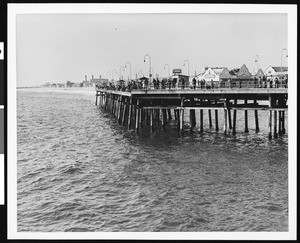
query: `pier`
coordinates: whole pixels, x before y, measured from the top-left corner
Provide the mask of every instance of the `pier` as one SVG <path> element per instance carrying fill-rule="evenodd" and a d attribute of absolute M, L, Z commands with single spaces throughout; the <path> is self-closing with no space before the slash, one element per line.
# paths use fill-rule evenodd
<path fill-rule="evenodd" d="M 122 91 L 105 89 L 96 87 L 96 100 L 95 105 L 107 112 L 117 119 L 121 126 L 125 126 L 129 129 L 134 129 L 138 134 L 141 128 L 148 128 L 152 132 L 156 129 L 165 130 L 167 123 L 171 120 L 175 120 L 179 131 L 183 133 L 184 121 L 184 114 L 189 113 L 189 118 L 190 130 L 193 131 L 199 122 L 200 132 L 204 133 L 204 119 L 208 120 L 209 126 L 217 131 L 221 130 L 225 134 L 236 134 L 236 127 L 237 115 L 242 115 L 244 118 L 244 132 L 249 133 L 248 122 L 248 112 L 254 112 L 255 126 L 255 131 L 259 133 L 259 123 L 258 112 L 262 110 L 269 110 L 269 120 L 264 122 L 268 122 L 269 130 L 268 139 L 276 138 L 280 135 L 285 134 L 285 113 L 287 109 L 288 90 L 286 85 L 276 87 L 262 88 L 257 88 L 254 83 L 253 86 L 241 87 L 219 87 L 207 89 L 197 87 L 163 88 L 145 87 L 141 89 L 135 89 L 128 91 Z M 219 124 L 219 116 L 224 116 L 223 124 Z M 199 118 L 196 118 L 196 110 L 199 110 Z M 264 104 L 260 104 L 262 100 Z"/>

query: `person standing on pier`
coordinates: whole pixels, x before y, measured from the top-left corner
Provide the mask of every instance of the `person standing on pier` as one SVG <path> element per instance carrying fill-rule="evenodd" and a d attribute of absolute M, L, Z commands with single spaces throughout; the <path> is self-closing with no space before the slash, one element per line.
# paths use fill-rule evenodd
<path fill-rule="evenodd" d="M 184 88 L 185 83 L 183 78 L 180 78 L 182 87 L 183 90 Z"/>
<path fill-rule="evenodd" d="M 172 83 L 172 87 L 175 88 L 176 86 L 177 81 L 176 78 L 173 78 Z"/>
<path fill-rule="evenodd" d="M 274 85 L 275 83 L 275 88 L 279 88 L 278 87 L 279 82 L 277 77 L 276 76 L 275 81 Z"/>
<path fill-rule="evenodd" d="M 169 89 L 171 89 L 172 83 L 172 81 L 169 77 L 167 81 L 167 82 Z"/>
<path fill-rule="evenodd" d="M 196 87 L 196 79 L 194 77 L 192 81 L 193 83 L 193 89 L 197 88 Z"/>

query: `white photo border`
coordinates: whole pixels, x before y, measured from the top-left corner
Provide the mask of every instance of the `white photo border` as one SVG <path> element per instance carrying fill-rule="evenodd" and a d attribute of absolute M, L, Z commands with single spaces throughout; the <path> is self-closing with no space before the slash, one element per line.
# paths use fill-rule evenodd
<path fill-rule="evenodd" d="M 297 150 L 297 59 L 297 5 L 244 4 L 7 4 L 8 10 L 7 16 L 8 18 L 8 78 L 7 82 L 8 88 L 8 101 L 7 105 L 8 119 L 8 153 L 7 158 L 8 164 L 7 179 L 8 209 L 7 226 L 8 230 L 7 239 L 121 239 L 138 239 L 201 240 L 201 239 L 212 240 L 295 240 L 297 231 L 296 221 L 297 211 L 296 207 L 297 203 L 297 180 L 296 176 L 297 170 L 297 160 L 296 156 Z M 17 95 L 16 82 L 17 78 L 16 67 L 16 14 L 47 14 L 49 13 L 281 13 L 286 13 L 288 17 L 289 83 L 289 101 L 288 124 L 289 128 L 288 141 L 288 168 L 289 200 L 289 232 L 170 232 L 70 232 L 56 232 L 52 233 L 22 232 L 17 232 Z"/>

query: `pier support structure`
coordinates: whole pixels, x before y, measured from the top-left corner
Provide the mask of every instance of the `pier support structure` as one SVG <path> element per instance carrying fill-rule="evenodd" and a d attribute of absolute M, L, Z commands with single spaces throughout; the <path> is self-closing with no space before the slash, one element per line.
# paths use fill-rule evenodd
<path fill-rule="evenodd" d="M 199 110 L 199 132 L 204 133 L 204 110 L 208 110 L 208 124 L 210 128 L 213 126 L 211 110 L 214 110 L 214 127 L 217 132 L 219 129 L 219 122 L 218 111 L 222 109 L 224 113 L 223 126 L 223 134 L 227 135 L 231 134 L 235 136 L 237 127 L 237 118 L 238 110 L 244 111 L 244 132 L 249 133 L 248 122 L 248 111 L 254 110 L 255 132 L 260 132 L 258 110 L 269 110 L 268 127 L 268 136 L 271 140 L 272 137 L 276 138 L 285 134 L 285 112 L 287 109 L 287 93 L 281 92 L 280 90 L 269 94 L 257 95 L 254 91 L 251 97 L 246 93 L 239 94 L 235 92 L 227 96 L 223 92 L 218 95 L 214 92 L 200 90 L 198 94 L 189 94 L 188 90 L 180 90 L 178 94 L 174 95 L 173 92 L 163 91 L 148 95 L 151 90 L 137 92 L 138 95 L 132 95 L 135 93 L 101 90 L 96 90 L 95 105 L 111 115 L 111 117 L 115 117 L 119 124 L 130 129 L 135 128 L 136 134 L 144 127 L 150 127 L 150 132 L 154 132 L 156 126 L 161 126 L 163 131 L 175 124 L 182 134 L 184 130 L 184 119 L 185 111 L 189 111 L 190 130 L 193 131 L 197 123 L 196 116 L 197 110 Z M 257 102 L 261 100 L 269 100 L 269 105 L 263 105 Z M 174 122 L 172 122 L 172 109 L 174 112 Z M 197 90 L 193 90 L 190 92 L 197 92 Z M 233 118 L 231 115 L 231 110 L 233 113 Z M 270 92 L 268 88 L 267 92 Z"/>

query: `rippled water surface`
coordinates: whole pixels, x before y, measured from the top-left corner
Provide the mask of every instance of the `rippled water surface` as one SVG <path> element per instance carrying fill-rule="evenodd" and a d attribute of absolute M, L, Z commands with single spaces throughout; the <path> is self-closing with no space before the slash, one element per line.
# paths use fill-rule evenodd
<path fill-rule="evenodd" d="M 19 90 L 17 115 L 18 129 L 18 184 L 17 213 L 18 231 L 40 231 L 44 232 L 57 231 L 127 231 L 131 232 L 146 231 L 195 231 L 288 231 L 288 152 L 287 135 L 268 141 L 267 112 L 260 112 L 260 132 L 255 134 L 254 127 L 253 114 L 249 111 L 249 134 L 243 134 L 243 111 L 238 111 L 237 136 L 224 135 L 209 128 L 205 110 L 205 132 L 202 136 L 199 132 L 190 133 L 188 126 L 188 114 L 186 114 L 185 131 L 184 135 L 179 135 L 174 122 L 169 123 L 165 132 L 158 128 L 152 135 L 145 127 L 138 136 L 133 131 L 120 127 L 115 120 L 95 106 L 95 93 L 85 90 L 76 92 L 61 88 L 61 91 L 50 90 Z M 220 128 L 223 123 L 220 115 Z M 197 122 L 200 117 L 197 110 Z"/>

